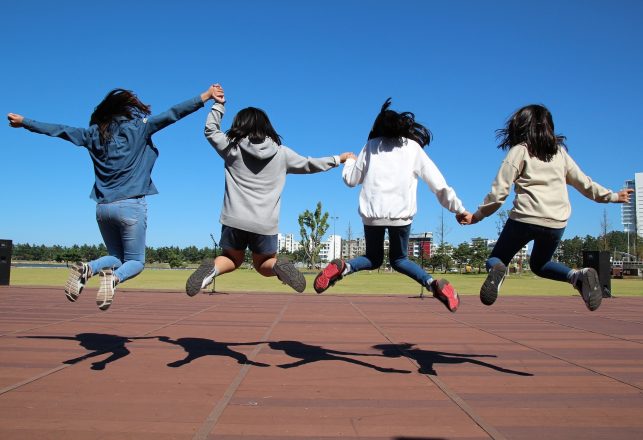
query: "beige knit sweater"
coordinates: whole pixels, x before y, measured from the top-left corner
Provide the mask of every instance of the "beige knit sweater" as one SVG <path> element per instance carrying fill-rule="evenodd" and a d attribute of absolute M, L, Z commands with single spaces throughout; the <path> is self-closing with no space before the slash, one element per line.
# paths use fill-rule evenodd
<path fill-rule="evenodd" d="M 522 144 L 510 148 L 498 172 L 491 189 L 473 216 L 479 220 L 489 216 L 499 209 L 509 195 L 513 183 L 516 197 L 509 218 L 521 222 L 553 228 L 562 228 L 566 226 L 571 213 L 567 187 L 568 183 L 588 198 L 601 203 L 617 202 L 618 194 L 594 182 L 583 173 L 564 148 L 560 147 L 558 152 L 549 163 L 529 155 L 526 145 Z"/>

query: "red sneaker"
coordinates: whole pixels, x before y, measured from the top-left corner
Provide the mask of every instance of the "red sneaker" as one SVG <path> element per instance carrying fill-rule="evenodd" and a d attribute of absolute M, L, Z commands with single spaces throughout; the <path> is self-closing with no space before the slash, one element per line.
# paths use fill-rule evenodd
<path fill-rule="evenodd" d="M 451 313 L 456 312 L 460 302 L 459 298 L 457 293 L 451 284 L 445 279 L 441 279 L 439 280 L 433 280 L 431 283 L 431 289 L 433 292 L 433 296 L 443 303 Z"/>
<path fill-rule="evenodd" d="M 322 293 L 339 280 L 342 279 L 342 273 L 345 269 L 346 265 L 343 259 L 335 259 L 330 262 L 317 276 L 314 281 L 314 289 L 318 294 Z"/>

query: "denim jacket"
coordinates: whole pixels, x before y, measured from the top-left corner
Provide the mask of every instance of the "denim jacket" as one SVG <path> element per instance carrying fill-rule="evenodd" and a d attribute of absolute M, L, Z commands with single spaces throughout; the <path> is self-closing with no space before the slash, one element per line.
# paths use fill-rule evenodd
<path fill-rule="evenodd" d="M 98 203 L 106 203 L 141 196 L 159 193 L 151 179 L 151 173 L 159 152 L 153 144 L 151 135 L 204 106 L 200 95 L 174 106 L 165 112 L 144 119 L 136 118 L 129 120 L 125 118 L 115 119 L 111 127 L 112 137 L 105 145 L 101 144 L 98 126 L 94 124 L 88 128 L 78 128 L 57 124 L 45 123 L 26 118 L 23 122 L 23 127 L 33 132 L 61 138 L 79 146 L 87 148 L 93 163 L 95 175 L 95 181 L 90 197 Z"/>

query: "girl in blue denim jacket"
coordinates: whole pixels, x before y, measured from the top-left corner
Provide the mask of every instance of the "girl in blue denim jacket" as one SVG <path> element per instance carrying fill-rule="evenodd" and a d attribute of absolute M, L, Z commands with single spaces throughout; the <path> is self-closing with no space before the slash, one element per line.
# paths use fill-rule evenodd
<path fill-rule="evenodd" d="M 102 310 L 107 310 L 113 301 L 116 285 L 139 274 L 144 269 L 147 208 L 145 196 L 159 193 L 151 180 L 151 172 L 159 153 L 153 144 L 151 135 L 201 108 L 205 102 L 223 93 L 218 85 L 212 85 L 208 90 L 193 98 L 174 106 L 164 113 L 150 117 L 150 106 L 143 104 L 132 91 L 121 89 L 112 90 L 97 106 L 91 116 L 89 128 L 79 128 L 35 121 L 13 113 L 8 114 L 10 126 L 16 128 L 22 127 L 33 132 L 61 138 L 87 149 L 94 165 L 95 181 L 90 197 L 97 202 L 96 217 L 99 228 L 109 254 L 87 263 L 78 262 L 72 265 L 69 277 L 65 285 L 66 298 L 70 301 L 76 301 L 90 276 L 99 273 L 101 281 L 97 296 L 98 307 Z"/>

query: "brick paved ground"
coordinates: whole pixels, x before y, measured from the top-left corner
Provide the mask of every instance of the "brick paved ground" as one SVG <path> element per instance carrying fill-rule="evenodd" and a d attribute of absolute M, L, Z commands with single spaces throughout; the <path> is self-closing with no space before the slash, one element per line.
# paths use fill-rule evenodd
<path fill-rule="evenodd" d="M 100 312 L 95 305 L 93 289 L 83 293 L 77 304 L 68 303 L 60 290 L 45 288 L 0 287 L 0 439 L 211 439 L 234 440 L 329 439 L 385 439 L 643 439 L 643 298 L 611 298 L 595 313 L 588 312 L 577 295 L 563 298 L 503 297 L 491 308 L 481 305 L 476 297 L 464 296 L 461 309 L 453 315 L 435 300 L 403 297 L 261 294 L 205 294 L 190 298 L 181 293 L 120 291 L 110 311 Z"/>

